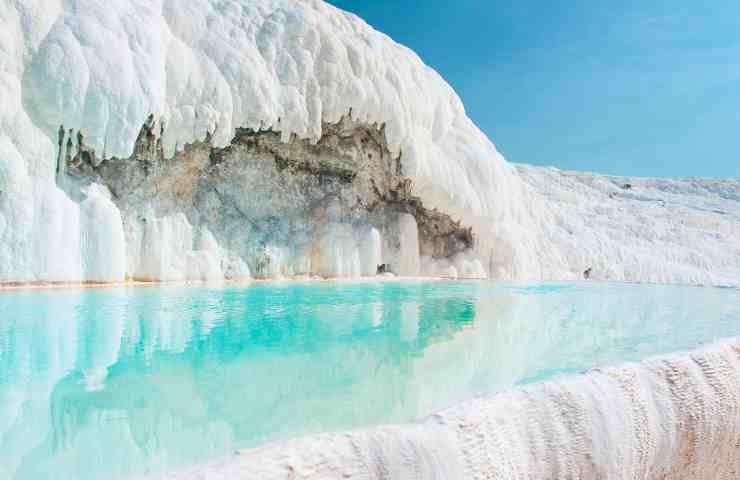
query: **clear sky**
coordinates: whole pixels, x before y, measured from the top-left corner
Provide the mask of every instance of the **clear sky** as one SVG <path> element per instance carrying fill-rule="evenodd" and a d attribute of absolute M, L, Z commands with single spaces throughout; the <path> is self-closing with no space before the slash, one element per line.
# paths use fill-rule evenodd
<path fill-rule="evenodd" d="M 462 97 L 469 115 L 511 161 L 623 175 L 669 176 L 740 177 L 740 0 L 568 0 L 556 1 L 534 0 L 329 0 L 333 4 L 356 13 L 379 30 L 415 50 L 425 62 L 440 72 Z"/>

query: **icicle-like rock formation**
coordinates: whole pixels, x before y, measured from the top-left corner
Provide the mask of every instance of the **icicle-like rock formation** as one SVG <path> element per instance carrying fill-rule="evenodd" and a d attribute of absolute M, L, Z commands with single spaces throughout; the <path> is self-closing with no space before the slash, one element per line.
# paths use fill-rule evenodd
<path fill-rule="evenodd" d="M 481 398 L 440 413 L 419 424 L 312 436 L 241 452 L 227 460 L 197 467 L 169 478 L 181 480 L 201 478 L 322 479 L 459 479 L 498 478 L 510 480 L 578 478 L 708 480 L 734 477 L 740 466 L 737 448 L 740 437 L 740 342 L 733 340 L 684 355 L 667 356 L 638 364 L 607 368 L 518 389 L 487 398 Z"/>
<path fill-rule="evenodd" d="M 67 281 L 112 281 L 126 278 L 189 279 L 250 275 L 256 276 L 307 275 L 344 276 L 373 271 L 369 264 L 380 259 L 379 270 L 397 273 L 512 279 L 575 279 L 589 271 L 593 277 L 699 283 L 739 283 L 740 257 L 730 241 L 740 223 L 736 214 L 727 214 L 718 222 L 703 223 L 684 209 L 656 220 L 640 202 L 609 219 L 581 225 L 579 205 L 594 204 L 594 213 L 615 209 L 588 196 L 550 190 L 548 183 L 558 177 L 514 169 L 466 115 L 460 99 L 442 79 L 412 52 L 357 19 L 318 0 L 183 1 L 0 0 L 0 278 L 0 282 Z M 323 184 L 309 194 L 341 192 L 339 222 L 305 227 L 311 216 L 331 203 L 302 192 L 310 175 Z M 348 154 L 344 140 L 364 137 L 381 140 L 384 161 L 396 161 L 400 169 L 376 178 L 378 160 L 353 154 L 367 151 L 362 144 Z M 157 250 L 171 222 L 183 215 L 192 230 L 173 251 Z M 740 183 L 728 183 L 719 211 L 737 212 Z M 110 204 L 103 205 L 105 194 L 84 206 L 95 182 L 111 190 Z M 374 195 L 395 212 L 383 220 L 374 206 L 361 203 Z M 298 221 L 308 205 L 291 202 L 291 193 L 322 204 Z M 327 171 L 307 157 L 321 158 L 324 152 L 341 161 Z M 645 235 L 611 234 L 632 228 L 635 215 L 650 233 Z M 381 254 L 363 244 L 373 228 L 380 234 Z M 414 216 L 419 246 L 404 246 L 414 235 L 402 214 Z M 217 247 L 206 252 L 195 243 L 209 231 Z M 701 239 L 719 235 L 719 251 L 709 254 Z M 115 265 L 101 266 L 112 258 L 99 246 L 109 244 Z M 270 216 L 280 219 L 271 230 L 265 228 Z M 245 174 L 250 165 L 260 177 Z M 125 250 L 125 272 L 119 265 Z M 144 220 L 163 225 L 144 226 Z"/>
<path fill-rule="evenodd" d="M 112 157 L 123 159 L 147 157 L 137 147 L 156 136 L 152 151 L 166 158 L 204 139 L 215 148 L 228 148 L 240 129 L 277 132 L 284 143 L 299 138 L 318 143 L 326 129 L 349 114 L 359 125 L 384 125 L 384 141 L 392 158 L 402 158 L 404 175 L 426 212 L 440 211 L 466 229 L 474 227 L 480 240 L 464 260 L 487 264 L 491 239 L 506 238 L 510 249 L 518 250 L 511 262 L 529 265 L 525 268 L 513 267 L 507 273 L 537 269 L 523 249 L 535 241 L 525 228 L 526 202 L 515 201 L 526 194 L 514 171 L 466 116 L 460 101 L 448 85 L 410 51 L 370 28 L 364 22 L 319 1 L 260 0 L 251 2 L 177 1 L 99 3 L 93 1 L 67 0 L 56 2 L 4 2 L 2 47 L 4 108 L 1 114 L 0 187 L 4 196 L 0 205 L 0 276 L 4 281 L 87 280 L 79 271 L 47 274 L 64 268 L 54 245 L 27 246 L 27 238 L 42 238 L 39 224 L 45 208 L 40 191 L 54 191 L 75 211 L 83 200 L 70 188 L 56 189 L 53 179 L 70 168 L 90 172 Z M 346 241 L 328 240 L 337 250 L 315 270 L 328 275 L 352 275 L 371 271 L 369 257 L 357 260 L 367 231 L 378 226 L 371 221 Z M 123 212 L 128 262 L 125 277 L 150 276 L 153 267 L 164 278 L 181 278 L 186 266 L 155 268 L 135 256 L 142 244 L 131 244 L 144 236 L 127 216 L 135 211 Z M 243 251 L 259 241 L 245 238 L 245 245 L 222 245 L 234 239 L 213 230 L 225 256 L 244 263 L 257 275 L 256 254 L 247 259 Z M 290 274 L 301 269 L 301 258 L 315 256 L 315 252 L 285 251 L 280 257 L 288 263 L 271 266 L 271 274 Z M 201 227 L 187 212 L 153 206 L 155 218 L 162 220 L 181 213 L 187 215 L 196 236 Z M 193 249 L 185 245 L 175 263 L 185 263 Z M 420 260 L 407 259 L 409 273 L 420 271 Z M 144 161 L 140 167 L 147 174 L 159 173 L 146 168 L 155 166 Z M 149 122 L 143 140 L 141 124 L 152 112 Z M 255 196 L 247 200 L 264 204 L 268 199 Z M 142 207 L 134 213 L 143 217 L 148 210 Z M 167 128 L 153 128 L 152 118 Z M 122 203 L 114 191 L 114 201 L 120 210 Z M 273 251 L 286 245 L 263 245 Z M 39 265 L 42 257 L 56 265 Z M 222 271 L 232 268 L 220 259 Z M 97 255 L 94 248 L 80 256 Z M 155 250 L 144 255 L 168 255 Z M 383 243 L 398 241 L 381 237 Z"/>
<path fill-rule="evenodd" d="M 405 276 L 419 276 L 422 259 L 427 266 L 450 261 L 471 263 L 476 241 L 471 228 L 466 228 L 446 214 L 425 208 L 420 198 L 413 195 L 400 160 L 389 152 L 384 127 L 368 126 L 344 116 L 337 124 L 324 125 L 322 137 L 315 143 L 293 137 L 285 143 L 278 132 L 239 129 L 228 147 L 214 147 L 210 133 L 205 141 L 188 144 L 170 160 L 164 156 L 160 139 L 154 134 L 155 120 L 151 116 L 138 136 L 132 157 L 95 160 L 94 155 L 70 157 L 63 165 L 72 182 L 98 181 L 108 186 L 123 217 L 128 249 L 128 276 L 138 280 L 213 280 L 234 269 L 229 263 L 243 261 L 257 278 L 305 275 L 336 277 L 374 276 L 381 269 Z M 486 278 L 481 265 L 478 269 L 460 268 L 464 278 Z M 207 239 L 208 248 L 193 248 L 197 232 Z M 203 267 L 188 268 L 194 261 Z M 203 275 L 204 268 L 212 274 Z"/>

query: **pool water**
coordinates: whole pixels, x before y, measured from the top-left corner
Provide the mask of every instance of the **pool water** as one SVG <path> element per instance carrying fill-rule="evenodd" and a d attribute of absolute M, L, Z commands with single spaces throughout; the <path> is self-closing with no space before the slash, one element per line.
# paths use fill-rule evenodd
<path fill-rule="evenodd" d="M 639 360 L 652 355 L 688 349 L 723 337 L 740 336 L 740 290 L 732 289 L 588 283 L 521 286 L 474 282 L 351 283 L 263 284 L 244 287 L 155 287 L 8 292 L 0 293 L 0 479 L 109 479 L 154 476 L 198 462 L 233 454 L 234 450 L 297 435 L 413 420 L 471 397 L 596 366 Z"/>

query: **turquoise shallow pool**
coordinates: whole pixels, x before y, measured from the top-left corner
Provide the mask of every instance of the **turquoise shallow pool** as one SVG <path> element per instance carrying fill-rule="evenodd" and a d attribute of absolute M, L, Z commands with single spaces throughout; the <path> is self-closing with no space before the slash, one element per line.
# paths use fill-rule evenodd
<path fill-rule="evenodd" d="M 0 479 L 114 479 L 156 474 L 232 453 L 236 449 L 309 432 L 344 429 L 415 419 L 470 397 L 599 365 L 612 364 L 693 347 L 723 337 L 740 335 L 740 291 L 733 289 L 597 284 L 559 284 L 525 287 L 473 282 L 382 283 L 257 285 L 244 288 L 132 288 L 14 292 L 0 293 Z"/>

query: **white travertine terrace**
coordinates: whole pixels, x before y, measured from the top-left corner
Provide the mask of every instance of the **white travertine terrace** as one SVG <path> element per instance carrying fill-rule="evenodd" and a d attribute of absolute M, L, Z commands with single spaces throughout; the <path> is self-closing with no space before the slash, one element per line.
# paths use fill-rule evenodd
<path fill-rule="evenodd" d="M 460 100 L 448 84 L 413 53 L 357 18 L 316 0 L 0 0 L 0 282 L 111 282 L 138 275 L 156 280 L 209 280 L 251 274 L 243 258 L 227 258 L 209 230 L 197 230 L 182 216 L 148 217 L 146 230 L 125 231 L 120 211 L 106 188 L 93 184 L 75 196 L 57 187 L 55 174 L 58 126 L 85 132 L 86 144 L 101 157 L 130 157 L 141 126 L 150 113 L 167 124 L 162 141 L 167 155 L 213 131 L 214 146 L 228 145 L 237 127 L 274 128 L 287 141 L 293 136 L 318 140 L 323 126 L 347 115 L 368 125 L 383 124 L 390 151 L 399 155 L 416 194 L 430 210 L 434 207 L 473 228 L 478 241 L 474 255 L 435 273 L 453 277 L 487 275 L 501 279 L 578 279 L 590 268 L 595 279 L 702 284 L 740 284 L 740 181 L 623 179 L 509 164 L 467 116 Z M 422 424 L 304 438 L 251 451 L 223 463 L 200 467 L 177 478 L 591 478 L 706 479 L 733 478 L 740 467 L 737 450 L 740 439 L 740 370 L 737 340 L 697 352 L 545 383 L 474 401 L 438 414 Z M 379 262 L 381 239 L 370 229 L 356 246 L 351 236 L 330 230 L 320 269 L 344 275 L 370 274 Z M 418 257 L 416 226 L 407 218 L 402 225 L 403 272 L 412 275 L 429 271 Z M 93 389 L 101 380 L 93 368 L 86 380 Z M 278 259 L 283 252 L 268 247 L 268 254 Z"/>
<path fill-rule="evenodd" d="M 627 178 L 518 165 L 519 175 L 548 206 L 550 220 L 541 225 L 542 237 L 555 246 L 563 263 L 573 270 L 579 264 L 593 269 L 592 279 L 602 279 L 637 282 L 684 284 L 737 285 L 740 279 L 740 179 L 690 179 Z"/>
<path fill-rule="evenodd" d="M 661 357 L 638 364 L 607 368 L 524 387 L 490 397 L 477 399 L 434 415 L 422 423 L 363 431 L 315 435 L 242 452 L 228 459 L 204 465 L 169 476 L 172 480 L 258 478 L 266 480 L 289 479 L 475 479 L 591 479 L 710 480 L 735 478 L 740 470 L 740 457 L 737 453 L 740 431 L 740 341 L 732 339 L 690 353 Z"/>
<path fill-rule="evenodd" d="M 101 155 L 125 157 L 130 156 L 139 128 L 150 112 L 167 122 L 164 144 L 167 154 L 217 128 L 214 144 L 227 145 L 236 127 L 271 127 L 282 132 L 286 140 L 293 134 L 318 139 L 323 122 L 335 122 L 351 110 L 353 117 L 370 124 L 384 124 L 391 151 L 403 154 L 405 168 L 415 183 L 415 191 L 430 208 L 438 207 L 478 225 L 486 225 L 485 238 L 493 226 L 507 238 L 531 237 L 522 232 L 528 203 L 516 201 L 527 194 L 512 169 L 466 115 L 459 99 L 449 86 L 414 54 L 358 19 L 319 1 L 262 0 L 248 1 L 179 0 L 98 2 L 81 0 L 16 2 L 3 0 L 0 43 L 3 107 L 0 117 L 0 188 L 5 196 L 0 207 L 0 278 L 9 281 L 92 279 L 76 264 L 68 265 L 45 251 L 47 238 L 59 237 L 43 217 L 65 218 L 63 236 L 83 222 L 77 205 L 56 190 L 52 182 L 58 125 L 86 132 L 86 143 Z M 123 258 L 108 258 L 115 263 L 108 280 L 120 280 Z M 100 233 L 109 244 L 124 242 L 117 231 Z M 521 254 L 513 260 L 533 268 L 537 265 Z M 531 239 L 511 245 L 533 246 Z M 53 261 L 51 265 L 38 263 L 43 256 Z M 96 253 L 82 249 L 83 259 Z"/>
<path fill-rule="evenodd" d="M 260 0 L 238 1 L 194 0 L 115 1 L 73 0 L 1 0 L 0 5 L 0 267 L 0 282 L 64 281 L 113 281 L 135 276 L 130 253 L 138 248 L 117 225 L 120 216 L 103 187 L 83 193 L 88 199 L 71 198 L 54 185 L 58 125 L 84 131 L 87 145 L 101 156 L 129 157 L 144 119 L 151 113 L 166 123 L 163 141 L 166 154 L 215 130 L 214 145 L 227 145 L 237 127 L 274 128 L 289 136 L 318 139 L 324 122 L 335 122 L 351 111 L 354 118 L 368 124 L 385 124 L 389 148 L 400 155 L 417 194 L 428 208 L 436 208 L 473 227 L 478 241 L 474 258 L 443 268 L 446 275 L 480 274 L 481 266 L 494 279 L 578 279 L 589 266 L 599 278 L 680 283 L 738 283 L 740 264 L 738 239 L 740 182 L 638 182 L 630 197 L 610 198 L 605 195 L 609 178 L 589 176 L 588 188 L 555 171 L 534 168 L 516 169 L 505 161 L 490 141 L 469 119 L 459 98 L 444 80 L 410 51 L 355 17 L 317 0 Z M 148 253 L 172 257 L 162 278 L 195 279 L 216 277 L 218 260 L 181 237 L 182 251 Z M 357 260 L 342 259 L 343 270 L 356 271 Z M 222 271 L 242 270 L 238 258 L 233 265 L 222 261 Z M 643 183 L 654 202 L 641 201 Z"/>

